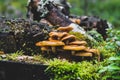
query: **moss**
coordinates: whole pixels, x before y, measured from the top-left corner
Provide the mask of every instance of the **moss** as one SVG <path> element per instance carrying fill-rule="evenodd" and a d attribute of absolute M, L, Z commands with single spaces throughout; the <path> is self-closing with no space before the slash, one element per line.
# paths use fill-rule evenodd
<path fill-rule="evenodd" d="M 67 60 L 53 59 L 54 60 L 50 60 L 49 63 L 49 67 L 45 70 L 48 75 L 49 75 L 52 80 L 98 80 L 100 78 L 98 72 L 97 74 L 98 66 L 100 66 L 96 64 L 95 66 L 92 62 L 89 62 L 85 61 L 77 63 L 75 62 L 68 62 Z"/>
<path fill-rule="evenodd" d="M 74 35 L 75 35 L 77 40 L 86 40 L 86 39 L 83 34 L 82 34 L 78 32 L 71 32 L 73 31 L 69 32 L 69 34 Z"/>

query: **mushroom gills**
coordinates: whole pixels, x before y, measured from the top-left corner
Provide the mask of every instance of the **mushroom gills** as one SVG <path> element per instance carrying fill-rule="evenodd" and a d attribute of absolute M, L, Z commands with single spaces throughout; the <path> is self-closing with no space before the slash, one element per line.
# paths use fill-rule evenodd
<path fill-rule="evenodd" d="M 73 35 L 69 35 L 67 36 L 62 38 L 61 41 L 65 43 L 66 44 L 70 44 L 68 43 L 72 42 L 76 40 L 76 37 Z"/>

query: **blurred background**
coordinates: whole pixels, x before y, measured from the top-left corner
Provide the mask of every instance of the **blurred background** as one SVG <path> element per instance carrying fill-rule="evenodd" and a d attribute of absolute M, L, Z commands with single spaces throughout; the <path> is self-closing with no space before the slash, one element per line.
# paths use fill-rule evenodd
<path fill-rule="evenodd" d="M 79 15 L 80 16 L 84 15 L 91 16 L 99 16 L 100 18 L 105 19 L 113 24 L 115 28 L 119 28 L 120 23 L 119 19 L 120 21 L 120 0 L 68 0 L 66 1 L 70 2 L 71 6 L 72 6 L 71 10 L 71 14 Z M 21 17 L 26 18 L 26 8 L 27 0 L 0 0 L 0 16 L 6 16 L 12 18 L 17 18 Z"/>

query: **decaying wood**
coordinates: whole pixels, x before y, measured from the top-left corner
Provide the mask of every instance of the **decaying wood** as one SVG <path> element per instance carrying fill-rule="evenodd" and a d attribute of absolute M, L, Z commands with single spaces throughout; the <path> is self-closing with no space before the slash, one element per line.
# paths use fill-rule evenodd
<path fill-rule="evenodd" d="M 36 4 L 36 2 L 32 1 L 32 5 L 31 3 L 29 3 L 28 10 L 28 12 L 32 12 L 33 16 L 33 19 L 39 21 L 40 21 L 41 18 L 43 18 L 50 22 L 52 25 L 56 26 L 65 27 L 71 25 L 72 23 L 75 24 L 73 20 L 73 22 L 68 18 L 75 18 L 79 20 L 80 21 L 75 23 L 78 25 L 72 25 L 74 29 L 72 30 L 75 31 L 80 32 L 84 35 L 86 36 L 86 32 L 85 34 L 86 31 L 91 29 L 96 28 L 99 33 L 102 34 L 103 38 L 105 39 L 107 35 L 106 34 L 106 28 L 108 28 L 108 26 L 107 21 L 104 20 L 94 16 L 82 16 L 78 17 L 74 16 L 75 17 L 71 16 L 70 15 L 70 14 L 67 15 L 58 8 L 58 5 L 61 5 L 61 3 L 56 5 L 54 2 L 57 1 L 63 1 L 62 5 L 63 7 L 68 5 L 66 3 L 68 2 L 65 0 L 45 0 L 49 2 L 48 3 L 41 7 L 45 7 L 43 9 L 44 12 L 46 9 L 47 13 L 45 11 L 45 13 L 44 17 L 40 17 L 42 14 L 43 16 L 43 14 L 39 5 L 43 5 L 41 4 L 38 4 L 33 6 L 33 4 Z M 69 8 L 64 8 L 66 12 L 70 13 L 69 12 Z M 41 1 L 37 1 L 40 3 L 41 3 L 42 0 L 39 0 Z M 31 9 L 29 9 L 30 6 Z M 40 8 L 40 10 L 38 10 L 39 8 Z M 35 10 L 32 10 L 33 9 Z"/>
<path fill-rule="evenodd" d="M 48 25 L 43 23 L 39 23 L 29 20 L 18 18 L 20 19 L 11 19 L 3 17 L 0 17 L 0 50 L 5 52 L 6 53 L 12 53 L 18 50 L 23 50 L 26 54 L 30 54 L 34 52 L 31 51 L 38 52 L 39 52 L 39 48 L 36 47 L 35 44 L 37 41 L 44 40 L 48 38 L 48 35 L 51 30 L 49 26 Z"/>
<path fill-rule="evenodd" d="M 46 15 L 45 19 L 49 21 L 50 23 L 54 25 L 62 26 L 64 26 L 62 27 L 67 26 L 71 24 L 73 22 L 68 19 L 70 18 L 68 18 L 62 13 L 51 3 L 47 5 L 47 7 L 49 11 L 50 12 Z"/>
<path fill-rule="evenodd" d="M 49 21 L 52 25 L 67 26 L 71 24 L 73 22 L 69 20 L 66 16 L 67 15 L 69 15 L 69 9 L 70 8 L 66 7 L 68 5 L 65 5 L 65 6 L 66 9 L 62 10 L 61 11 L 57 5 L 56 3 L 54 6 L 53 2 L 49 1 L 51 0 L 46 0 L 46 3 L 48 4 L 44 4 L 44 7 L 42 10 L 41 6 L 42 8 L 43 6 L 40 5 L 43 5 L 42 2 L 42 0 L 38 3 L 39 2 L 37 0 L 33 1 L 35 0 L 31 0 L 28 4 L 27 9 L 28 10 L 27 13 L 27 17 L 29 18 L 33 17 L 33 20 L 35 20 L 39 21 L 43 18 Z M 62 0 L 64 4 L 65 4 L 66 1 L 64 0 Z M 45 15 L 45 16 L 42 15 L 46 14 Z M 39 4 L 40 3 L 41 1 L 41 4 Z M 67 8 L 68 10 L 66 10 Z M 43 9 L 43 12 L 42 11 Z"/>
<path fill-rule="evenodd" d="M 95 30 L 102 35 L 105 40 L 107 36 L 106 32 L 108 31 L 105 29 L 109 28 L 107 21 L 98 17 L 99 16 L 71 16 L 69 17 L 73 18 L 77 19 L 75 18 L 80 19 L 80 24 L 77 25 L 81 25 L 79 26 L 84 27 L 85 30 L 88 31 L 93 29 L 93 28 L 97 29 Z"/>

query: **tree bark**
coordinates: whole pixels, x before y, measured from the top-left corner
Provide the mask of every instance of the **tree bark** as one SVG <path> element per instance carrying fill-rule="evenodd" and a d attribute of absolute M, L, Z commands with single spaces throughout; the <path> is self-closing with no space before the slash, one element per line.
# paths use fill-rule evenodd
<path fill-rule="evenodd" d="M 48 5 L 47 6 L 47 7 L 49 11 L 49 12 L 45 18 L 47 20 L 53 25 L 55 25 L 62 26 L 62 27 L 70 25 L 70 24 L 73 22 L 68 19 L 70 18 L 68 18 L 62 13 L 51 3 Z"/>

